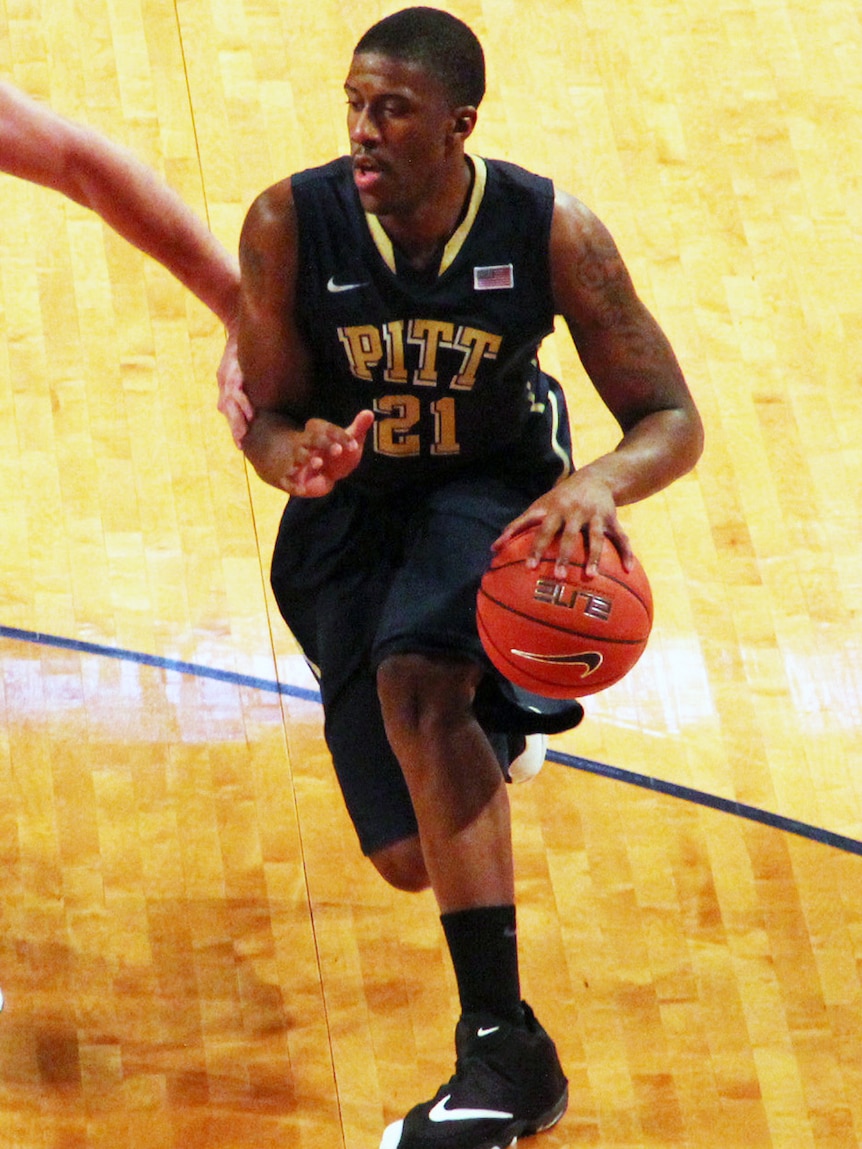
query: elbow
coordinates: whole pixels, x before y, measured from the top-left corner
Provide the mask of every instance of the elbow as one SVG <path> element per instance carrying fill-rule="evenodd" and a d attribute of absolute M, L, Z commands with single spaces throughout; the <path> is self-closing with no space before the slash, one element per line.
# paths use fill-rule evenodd
<path fill-rule="evenodd" d="M 699 414 L 693 404 L 673 408 L 664 412 L 663 450 L 675 478 L 679 478 L 693 470 L 702 455 L 704 447 L 704 428 Z"/>
<path fill-rule="evenodd" d="M 68 198 L 90 210 L 97 210 L 93 189 L 97 177 L 94 157 L 97 153 L 97 140 L 93 131 L 81 125 L 69 123 L 60 140 L 58 148 L 58 172 L 55 188 Z"/>
<path fill-rule="evenodd" d="M 636 420 L 628 428 L 623 424 L 624 442 L 632 435 L 639 438 L 644 434 L 649 445 L 650 453 L 654 452 L 663 459 L 665 468 L 673 480 L 693 470 L 704 450 L 704 428 L 699 414 L 693 403 L 685 403 L 654 410 Z"/>

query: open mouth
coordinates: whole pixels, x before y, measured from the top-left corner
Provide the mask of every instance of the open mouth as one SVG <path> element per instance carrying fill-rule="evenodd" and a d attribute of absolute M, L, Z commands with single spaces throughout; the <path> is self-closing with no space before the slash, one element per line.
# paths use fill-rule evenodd
<path fill-rule="evenodd" d="M 361 191 L 369 190 L 377 184 L 383 175 L 383 168 L 376 159 L 366 154 L 353 156 L 353 170 L 355 186 Z"/>

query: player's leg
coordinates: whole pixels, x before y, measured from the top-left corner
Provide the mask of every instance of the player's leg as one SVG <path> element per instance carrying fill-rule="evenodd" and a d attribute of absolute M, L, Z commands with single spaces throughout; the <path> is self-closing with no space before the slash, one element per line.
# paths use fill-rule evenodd
<path fill-rule="evenodd" d="M 472 702 L 482 669 L 473 662 L 444 655 L 405 654 L 388 657 L 378 669 L 377 684 L 387 736 L 403 771 L 417 819 L 425 860 L 441 912 L 455 911 L 471 906 L 513 903 L 514 896 L 508 799 L 498 760 L 473 711 Z"/>
<path fill-rule="evenodd" d="M 380 1149 L 479 1149 L 490 1144 L 509 1145 L 516 1137 L 548 1127 L 560 1118 L 567 1105 L 567 1084 L 553 1043 L 520 997 L 513 866 L 507 790 L 495 755 L 473 711 L 472 696 L 483 669 L 450 656 L 393 655 L 378 668 L 378 686 L 388 737 L 400 760 L 417 817 L 425 862 L 438 905 L 457 980 L 462 1013 L 456 1029 L 457 1072 L 430 1100 L 420 1104 L 386 1130 Z"/>
<path fill-rule="evenodd" d="M 345 803 L 358 837 L 361 849 L 385 880 L 395 888 L 409 892 L 417 892 L 428 888 L 430 884 L 409 791 L 399 764 L 389 744 L 383 723 L 373 674 L 366 672 L 354 675 L 325 706 L 324 733 Z"/>
<path fill-rule="evenodd" d="M 507 793 L 496 756 L 474 708 L 476 690 L 484 675 L 484 659 L 475 629 L 475 593 L 494 537 L 516 512 L 519 495 L 487 487 L 479 497 L 473 486 L 451 490 L 416 516 L 400 573 L 393 581 L 378 635 L 378 688 L 389 741 L 398 755 L 417 817 L 425 861 L 438 904 L 457 979 L 463 1013 L 456 1032 L 458 1067 L 455 1077 L 434 1096 L 385 1131 L 384 1149 L 472 1149 L 491 1144 L 509 1145 L 515 1136 L 553 1124 L 565 1110 L 567 1086 L 553 1044 L 520 998 L 511 839 Z"/>
<path fill-rule="evenodd" d="M 386 585 L 386 544 L 394 543 L 397 526 L 387 529 L 382 509 L 371 515 L 361 499 L 345 489 L 324 500 L 292 500 L 286 508 L 273 555 L 271 578 L 275 599 L 287 624 L 317 674 L 324 706 L 324 733 L 346 805 L 363 851 L 390 885 L 406 891 L 424 890 L 429 884 L 410 798 L 402 773 L 385 735 L 369 653 Z"/>
<path fill-rule="evenodd" d="M 369 855 L 369 859 L 386 882 L 395 888 L 408 893 L 421 892 L 430 888 L 430 883 L 418 833 L 382 847 Z"/>
<path fill-rule="evenodd" d="M 403 557 L 390 582 L 377 627 L 374 658 L 378 665 L 378 688 L 388 739 L 402 767 L 418 820 L 425 859 L 442 914 L 479 905 L 511 904 L 514 899 L 508 802 L 499 767 L 500 745 L 491 746 L 488 729 L 505 732 L 517 708 L 488 687 L 487 661 L 476 630 L 475 607 L 477 589 L 499 531 L 530 502 L 531 493 L 491 477 L 454 483 L 434 493 L 422 507 L 403 507 Z M 477 698 L 500 699 L 496 710 L 487 700 L 482 707 L 489 721 L 484 721 L 476 706 Z M 463 864 L 452 861 L 463 853 Z"/>

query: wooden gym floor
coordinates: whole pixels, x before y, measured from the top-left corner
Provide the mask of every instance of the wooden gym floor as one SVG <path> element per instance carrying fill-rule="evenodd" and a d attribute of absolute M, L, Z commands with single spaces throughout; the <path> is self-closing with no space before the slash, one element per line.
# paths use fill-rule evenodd
<path fill-rule="evenodd" d="M 628 680 L 591 701 L 583 728 L 553 741 L 553 760 L 535 783 L 514 793 L 524 991 L 557 1037 L 573 1088 L 568 1117 L 540 1142 L 549 1149 L 850 1149 L 862 1143 L 862 530 L 862 17 L 853 0 L 461 0 L 448 6 L 473 24 L 486 44 L 491 81 L 474 148 L 545 172 L 589 202 L 614 231 L 642 293 L 672 338 L 705 417 L 709 445 L 696 473 L 625 517 L 654 587 L 657 625 L 647 654 Z M 58 196 L 2 176 L 0 244 L 0 660 L 0 982 L 8 1000 L 0 1022 L 1 1149 L 375 1149 L 383 1126 L 449 1075 L 456 995 L 431 898 L 394 894 L 359 856 L 330 776 L 311 684 L 271 604 L 265 578 L 281 500 L 247 473 L 214 406 L 219 325 L 165 273 Z M 341 85 L 357 35 L 393 5 L 332 0 L 0 0 L 0 73 L 68 115 L 96 125 L 153 164 L 233 247 L 252 196 L 276 178 L 345 150 Z M 547 341 L 543 363 L 567 381 L 580 461 L 613 446 L 615 434 L 562 335 Z"/>

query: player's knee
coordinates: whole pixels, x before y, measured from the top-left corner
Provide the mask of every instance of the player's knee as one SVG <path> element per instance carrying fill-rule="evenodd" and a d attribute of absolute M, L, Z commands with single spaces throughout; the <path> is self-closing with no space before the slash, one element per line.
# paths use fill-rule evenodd
<path fill-rule="evenodd" d="M 430 887 L 430 882 L 425 865 L 418 836 L 391 844 L 370 855 L 370 860 L 387 883 L 397 889 L 408 892 L 420 892 Z"/>
<path fill-rule="evenodd" d="M 472 714 L 472 702 L 481 672 L 478 666 L 467 660 L 450 656 L 438 657 L 415 654 L 393 655 L 382 663 L 377 674 L 378 692 L 387 729 L 390 735 L 420 737 L 433 734 L 436 726 L 453 724 Z"/>

